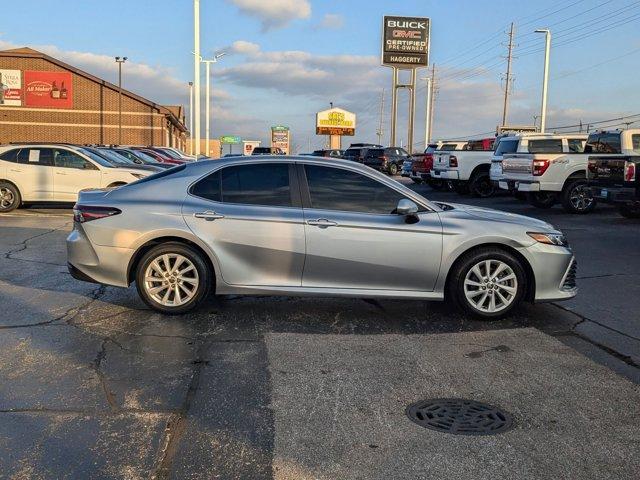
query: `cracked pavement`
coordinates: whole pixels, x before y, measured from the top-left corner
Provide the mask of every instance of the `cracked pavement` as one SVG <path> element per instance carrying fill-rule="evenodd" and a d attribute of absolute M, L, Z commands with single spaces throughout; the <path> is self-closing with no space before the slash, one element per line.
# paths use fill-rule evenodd
<path fill-rule="evenodd" d="M 514 478 L 632 478 L 640 468 L 638 430 L 640 426 L 640 320 L 638 316 L 640 252 L 637 247 L 640 223 L 622 219 L 610 208 L 601 208 L 592 216 L 567 216 L 558 209 L 539 212 L 503 196 L 492 200 L 462 200 L 549 220 L 565 231 L 578 255 L 581 295 L 565 304 L 528 306 L 502 322 L 471 321 L 439 303 L 337 299 L 228 297 L 213 298 L 200 311 L 180 317 L 167 317 L 149 310 L 138 298 L 134 288 L 122 289 L 77 282 L 66 271 L 65 239 L 72 223 L 69 209 L 28 209 L 0 217 L 0 445 L 0 478 L 36 478 L 278 478 Z M 500 437 L 455 437 L 419 429 L 404 417 L 404 408 L 418 398 L 464 396 L 500 405 L 515 414 L 516 428 Z M 455 194 L 429 194 L 434 199 L 461 201 Z"/>

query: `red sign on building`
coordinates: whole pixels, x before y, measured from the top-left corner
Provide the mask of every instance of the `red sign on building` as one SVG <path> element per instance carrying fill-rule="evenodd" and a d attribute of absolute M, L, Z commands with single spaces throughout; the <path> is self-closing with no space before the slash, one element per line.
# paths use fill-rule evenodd
<path fill-rule="evenodd" d="M 60 108 L 73 108 L 72 74 L 68 72 L 36 71 L 24 71 L 24 103 L 26 106 Z"/>

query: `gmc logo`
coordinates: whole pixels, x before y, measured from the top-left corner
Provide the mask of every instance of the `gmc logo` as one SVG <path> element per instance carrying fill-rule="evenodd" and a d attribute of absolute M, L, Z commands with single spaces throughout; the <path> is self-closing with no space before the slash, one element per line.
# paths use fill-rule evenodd
<path fill-rule="evenodd" d="M 392 34 L 393 38 L 400 38 L 417 39 L 421 39 L 421 35 L 420 31 L 415 30 L 411 31 L 401 30 L 393 30 Z"/>
<path fill-rule="evenodd" d="M 387 27 L 392 28 L 403 28 L 422 29 L 426 29 L 426 22 L 414 21 L 407 21 L 387 20 Z"/>

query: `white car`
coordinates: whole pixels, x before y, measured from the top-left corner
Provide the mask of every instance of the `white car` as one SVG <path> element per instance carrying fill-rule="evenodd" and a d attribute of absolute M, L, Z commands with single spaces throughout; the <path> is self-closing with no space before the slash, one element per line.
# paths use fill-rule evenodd
<path fill-rule="evenodd" d="M 17 144 L 0 146 L 0 213 L 9 212 L 25 203 L 76 202 L 80 190 L 95 188 L 111 188 L 127 184 L 150 175 L 154 172 L 142 169 L 116 167 L 103 158 L 80 146 L 57 144 Z"/>

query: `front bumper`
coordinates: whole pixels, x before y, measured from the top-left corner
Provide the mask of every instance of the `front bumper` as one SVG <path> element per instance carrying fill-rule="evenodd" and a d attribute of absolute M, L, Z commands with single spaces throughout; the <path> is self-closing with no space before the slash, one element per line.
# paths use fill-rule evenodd
<path fill-rule="evenodd" d="M 615 203 L 626 204 L 640 201 L 635 189 L 627 187 L 591 187 L 592 195 L 597 199 L 606 203 Z"/>
<path fill-rule="evenodd" d="M 575 297 L 578 292 L 578 288 L 576 284 L 577 262 L 570 248 L 537 243 L 520 251 L 526 258 L 533 271 L 535 282 L 534 302 L 545 302 L 565 300 Z"/>
<path fill-rule="evenodd" d="M 456 170 L 440 170 L 432 169 L 431 172 L 431 177 L 433 178 L 447 180 L 459 180 L 459 172 Z"/>

